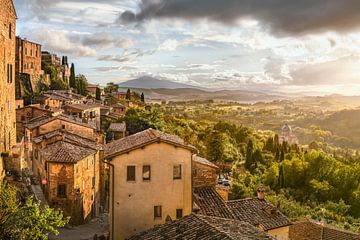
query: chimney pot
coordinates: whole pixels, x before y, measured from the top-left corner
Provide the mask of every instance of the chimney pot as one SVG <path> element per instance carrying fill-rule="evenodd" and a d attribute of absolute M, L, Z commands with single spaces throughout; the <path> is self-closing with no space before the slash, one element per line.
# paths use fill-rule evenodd
<path fill-rule="evenodd" d="M 264 187 L 259 187 L 261 188 L 258 188 L 257 192 L 257 196 L 259 200 L 265 200 L 266 190 Z"/>

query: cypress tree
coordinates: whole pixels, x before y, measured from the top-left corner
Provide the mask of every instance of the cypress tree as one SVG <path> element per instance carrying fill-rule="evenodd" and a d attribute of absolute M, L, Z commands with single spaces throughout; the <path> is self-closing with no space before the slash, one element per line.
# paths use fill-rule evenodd
<path fill-rule="evenodd" d="M 70 84 L 70 88 L 77 89 L 76 82 L 75 72 L 75 68 L 74 63 L 71 64 L 70 73 L 71 71 L 69 83 Z"/>
<path fill-rule="evenodd" d="M 126 98 L 127 100 L 131 100 L 131 93 L 130 89 L 128 89 L 126 94 Z"/>
<path fill-rule="evenodd" d="M 101 100 L 101 92 L 100 88 L 96 88 L 96 98 L 97 100 Z"/>
<path fill-rule="evenodd" d="M 144 93 L 141 93 L 141 102 L 145 103 L 145 100 Z"/>
<path fill-rule="evenodd" d="M 253 143 L 251 139 L 250 139 L 248 143 L 246 152 L 245 165 L 246 169 L 250 170 L 253 164 Z"/>

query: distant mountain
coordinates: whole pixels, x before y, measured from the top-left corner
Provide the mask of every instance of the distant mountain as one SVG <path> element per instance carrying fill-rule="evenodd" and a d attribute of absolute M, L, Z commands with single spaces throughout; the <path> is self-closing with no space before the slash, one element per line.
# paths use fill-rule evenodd
<path fill-rule="evenodd" d="M 195 86 L 179 83 L 174 82 L 169 80 L 161 80 L 148 76 L 144 76 L 139 78 L 127 81 L 119 84 L 120 88 L 125 88 L 146 89 L 157 89 L 161 88 L 166 89 L 171 89 L 192 88 L 200 88 Z"/>

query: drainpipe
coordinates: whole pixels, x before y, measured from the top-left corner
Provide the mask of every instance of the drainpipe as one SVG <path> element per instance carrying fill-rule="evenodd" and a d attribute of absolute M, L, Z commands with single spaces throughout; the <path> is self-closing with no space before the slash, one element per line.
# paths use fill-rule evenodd
<path fill-rule="evenodd" d="M 111 170 L 111 191 L 111 200 L 112 198 L 111 204 L 112 208 L 111 219 L 111 236 L 110 240 L 114 240 L 114 165 L 108 162 L 103 159 L 102 158 L 102 162 L 108 165 L 110 165 L 109 166 Z"/>

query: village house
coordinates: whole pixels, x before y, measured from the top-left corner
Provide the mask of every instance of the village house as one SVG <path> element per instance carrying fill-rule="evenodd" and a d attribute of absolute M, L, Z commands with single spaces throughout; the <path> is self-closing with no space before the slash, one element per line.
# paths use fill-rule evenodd
<path fill-rule="evenodd" d="M 191 179 L 192 171 L 192 157 L 196 150 L 195 148 L 187 144 L 179 137 L 166 134 L 152 129 L 149 129 L 144 131 L 110 143 L 105 146 L 105 158 L 111 167 L 110 206 L 110 221 L 112 224 L 110 232 L 113 239 L 125 239 L 140 232 L 151 228 L 159 224 L 164 224 L 166 220 L 180 218 L 191 214 L 192 210 L 192 183 Z"/>
<path fill-rule="evenodd" d="M 126 123 L 124 122 L 120 122 L 122 123 L 111 123 L 109 127 L 108 131 L 110 135 L 110 139 L 112 139 L 112 141 L 121 139 L 122 138 L 126 137 L 127 133 L 126 128 Z"/>
<path fill-rule="evenodd" d="M 249 198 L 226 202 L 215 189 L 214 187 L 199 187 L 194 189 L 194 211 L 199 214 L 229 219 L 234 219 L 246 222 L 269 234 L 279 240 L 289 240 L 289 228 L 292 224 L 290 220 L 270 203 L 266 201 L 262 189 L 257 198 Z"/>
<path fill-rule="evenodd" d="M 38 104 L 32 104 L 34 105 L 29 105 L 21 108 L 17 108 L 16 111 L 16 125 L 17 137 L 18 141 L 22 141 L 21 140 L 24 136 L 25 130 L 24 125 L 28 123 L 30 120 L 44 116 L 56 116 L 60 115 L 63 111 L 60 109 L 56 109 L 52 110 L 45 108 Z"/>
<path fill-rule="evenodd" d="M 115 115 L 119 117 L 121 117 L 125 115 L 126 111 L 126 107 L 123 105 L 118 103 L 116 104 L 111 105 L 111 114 Z"/>
<path fill-rule="evenodd" d="M 177 239 L 198 240 L 202 239 L 235 240 L 276 240 L 273 237 L 265 233 L 253 226 L 245 222 L 231 219 L 226 219 L 201 215 L 192 214 L 186 217 L 173 221 L 169 221 L 165 224 L 154 228 L 129 238 L 129 240 L 142 240 L 165 239 Z"/>
<path fill-rule="evenodd" d="M 102 134 L 98 132 L 96 126 L 91 123 L 85 123 L 80 119 L 65 115 L 59 115 L 57 116 L 44 116 L 34 119 L 30 120 L 25 126 L 25 154 L 28 161 L 28 166 L 33 166 L 32 160 L 33 152 L 33 139 L 38 136 L 57 130 L 65 130 L 69 132 L 83 137 L 98 143 L 104 143 L 104 138 Z"/>
<path fill-rule="evenodd" d="M 32 92 L 38 90 L 38 83 L 41 77 L 44 73 L 41 66 L 41 45 L 37 43 L 18 37 L 16 39 L 16 62 L 15 69 L 16 75 L 15 73 L 16 79 L 16 98 L 22 98 L 24 91 L 24 87 L 27 87 L 26 90 Z"/>
<path fill-rule="evenodd" d="M 95 85 L 96 84 L 91 84 L 89 83 L 87 87 L 87 90 L 90 95 L 94 97 L 96 97 L 96 93 L 97 89 L 101 89 L 100 88 L 99 84 Z"/>
<path fill-rule="evenodd" d="M 90 122 L 94 124 L 98 128 L 96 129 L 100 129 L 100 125 L 101 117 L 100 107 L 98 105 L 82 104 L 70 104 L 62 107 L 67 115 L 70 115 L 78 118 L 83 119 L 84 122 Z"/>
<path fill-rule="evenodd" d="M 309 219 L 304 219 L 306 220 L 299 221 L 290 226 L 289 239 L 292 240 L 356 240 L 360 239 L 359 233 L 356 233 L 349 231 L 341 229 L 322 223 Z"/>
<path fill-rule="evenodd" d="M 34 138 L 34 168 L 33 166 L 34 174 L 40 183 L 46 198 L 51 207 L 62 209 L 65 215 L 71 217 L 70 224 L 77 225 L 87 222 L 92 218 L 99 216 L 100 208 L 100 190 L 105 190 L 100 188 L 100 167 L 102 155 L 101 151 L 102 147 L 95 143 L 75 135 L 68 133 L 68 134 L 58 131 Z"/>
<path fill-rule="evenodd" d="M 17 17 L 15 8 L 12 0 L 0 0 L 0 50 L 1 54 L 0 65 L 0 92 L 2 95 L 0 98 L 0 180 L 5 176 L 5 161 L 12 155 L 12 148 L 16 143 L 16 121 L 15 110 L 16 106 L 15 101 L 15 59 L 16 37 L 16 19 Z"/>

